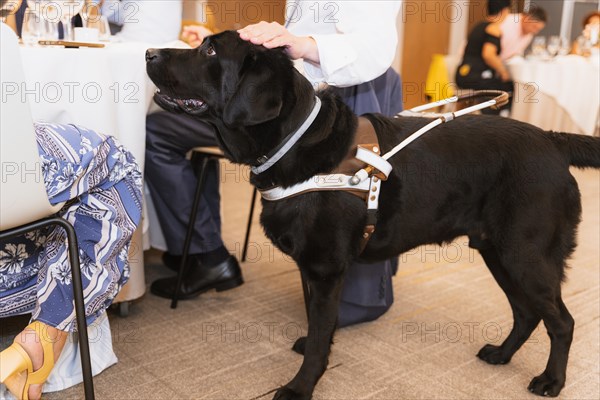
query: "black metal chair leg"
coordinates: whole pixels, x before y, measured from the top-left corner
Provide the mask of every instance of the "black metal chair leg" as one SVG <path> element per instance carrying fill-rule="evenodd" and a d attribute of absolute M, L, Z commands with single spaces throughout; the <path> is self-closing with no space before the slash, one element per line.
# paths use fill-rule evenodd
<path fill-rule="evenodd" d="M 197 182 L 196 190 L 188 224 L 188 226 L 184 243 L 181 261 L 179 269 L 174 293 L 172 298 L 171 307 L 173 309 L 177 308 L 178 298 L 189 253 L 191 242 L 193 235 L 196 218 L 201 199 L 208 163 L 214 160 L 210 157 L 205 157 L 202 161 L 200 173 Z"/>
<path fill-rule="evenodd" d="M 50 217 L 18 227 L 6 230 L 0 234 L 0 240 L 7 239 L 22 235 L 33 230 L 42 229 L 52 225 L 58 225 L 64 229 L 67 234 L 69 259 L 71 268 L 74 299 L 82 369 L 84 390 L 86 400 L 95 400 L 93 384 L 93 378 L 91 366 L 91 361 L 87 331 L 87 326 L 83 293 L 83 287 L 80 268 L 78 244 L 76 234 L 72 225 L 67 221 L 59 217 Z"/>
<path fill-rule="evenodd" d="M 91 360 L 88 337 L 86 315 L 83 294 L 83 287 L 81 275 L 78 245 L 76 234 L 73 226 L 62 218 L 55 218 L 54 222 L 64 228 L 67 233 L 68 241 L 69 256 L 71 267 L 75 308 L 81 359 L 85 398 L 88 400 L 94 400 L 93 378 L 91 366 Z"/>
<path fill-rule="evenodd" d="M 241 261 L 244 262 L 246 261 L 247 252 L 249 241 L 249 237 L 251 230 L 256 199 L 257 191 L 256 187 L 254 187 L 253 190 L 250 208 L 245 237 L 244 244 Z"/>

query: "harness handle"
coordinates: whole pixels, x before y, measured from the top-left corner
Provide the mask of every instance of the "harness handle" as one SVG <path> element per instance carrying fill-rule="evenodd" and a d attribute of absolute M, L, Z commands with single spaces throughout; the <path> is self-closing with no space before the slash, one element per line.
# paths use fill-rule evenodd
<path fill-rule="evenodd" d="M 505 105 L 509 102 L 510 95 L 506 92 L 498 90 L 477 90 L 457 96 L 457 102 L 464 101 L 473 100 L 484 97 L 489 98 L 491 97 L 495 102 L 495 104 L 489 108 L 496 109 Z"/>
<path fill-rule="evenodd" d="M 436 117 L 434 120 L 406 138 L 401 143 L 380 157 L 386 161 L 408 145 L 427 132 L 441 124 L 451 121 L 456 118 L 488 107 L 496 109 L 508 103 L 510 95 L 506 92 L 497 90 L 479 90 L 467 93 L 460 96 L 456 96 L 440 101 L 413 108 L 406 114 L 400 113 L 399 116 L 418 116 L 420 111 L 426 110 L 445 103 L 452 103 L 460 101 L 471 100 L 483 97 L 493 97 L 492 99 L 457 111 L 440 114 L 432 114 Z M 365 180 L 375 172 L 375 168 L 372 164 L 358 171 L 350 180 L 350 185 L 357 185 Z"/>

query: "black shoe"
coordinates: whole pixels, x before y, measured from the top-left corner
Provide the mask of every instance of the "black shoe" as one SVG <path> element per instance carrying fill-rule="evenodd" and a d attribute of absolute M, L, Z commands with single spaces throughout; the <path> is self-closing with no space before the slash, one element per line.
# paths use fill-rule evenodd
<path fill-rule="evenodd" d="M 174 255 L 168 252 L 164 252 L 162 256 L 162 261 L 165 266 L 169 269 L 175 272 L 178 272 L 180 267 L 182 256 L 180 255 Z M 195 264 L 194 255 L 188 255 L 187 264 Z"/>
<path fill-rule="evenodd" d="M 202 265 L 206 265 L 213 266 L 226 260 L 230 255 L 226 248 L 222 246 L 222 248 L 213 250 L 213 251 L 206 253 L 190 254 L 188 255 L 186 264 L 189 266 L 198 263 Z M 175 255 L 165 251 L 162 255 L 162 262 L 167 268 L 175 272 L 179 271 L 182 259 L 182 255 Z"/>
<path fill-rule="evenodd" d="M 186 272 L 183 278 L 181 287 L 179 293 L 178 300 L 184 300 L 191 299 L 211 289 L 216 289 L 217 292 L 236 288 L 244 283 L 240 267 L 235 257 L 231 256 L 228 259 L 217 265 L 212 267 L 205 267 L 200 264 L 197 257 L 192 256 Z M 158 279 L 151 284 L 151 293 L 164 298 L 172 298 L 174 293 L 177 280 L 177 277 Z"/>

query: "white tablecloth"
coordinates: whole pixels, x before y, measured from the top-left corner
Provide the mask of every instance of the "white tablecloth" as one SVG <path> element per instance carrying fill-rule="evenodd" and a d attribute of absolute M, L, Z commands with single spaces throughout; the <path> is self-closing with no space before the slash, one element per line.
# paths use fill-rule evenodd
<path fill-rule="evenodd" d="M 175 41 L 161 45 L 140 43 L 107 43 L 105 48 L 92 48 L 66 49 L 62 47 L 20 47 L 28 85 L 18 92 L 30 102 L 34 120 L 62 123 L 75 123 L 116 137 L 135 157 L 142 170 L 144 166 L 146 118 L 148 113 L 160 110 L 152 100 L 155 87 L 146 73 L 145 52 L 150 47 L 190 48 L 185 42 Z M 134 264 L 140 265 L 143 272 L 143 249 L 149 248 L 151 244 L 158 248 L 165 249 L 164 240 L 158 224 L 148 213 L 145 203 L 142 233 L 136 232 L 130 257 L 132 268 L 131 282 L 140 278 L 143 285 L 143 275 L 135 277 Z M 144 293 L 145 287 L 133 288 L 128 284 L 116 300 L 136 299 Z"/>
<path fill-rule="evenodd" d="M 21 88 L 20 92 L 30 103 L 34 120 L 40 120 L 61 123 L 75 123 L 117 137 L 121 143 L 133 153 L 142 168 L 144 163 L 145 135 L 145 118 L 152 99 L 154 88 L 146 73 L 145 52 L 149 45 L 138 43 L 108 43 L 106 48 L 89 48 L 67 49 L 60 47 L 21 47 L 23 62 L 27 84 L 27 88 Z"/>
<path fill-rule="evenodd" d="M 511 59 L 508 64 L 513 80 L 517 83 L 514 100 L 513 113 L 516 118 L 524 120 L 545 129 L 562 130 L 565 126 L 574 125 L 577 129 L 578 133 L 597 134 L 600 103 L 600 65 L 598 57 L 585 58 L 574 55 L 560 56 L 548 61 L 525 59 L 519 57 Z M 572 121 L 562 121 L 565 117 Z"/>

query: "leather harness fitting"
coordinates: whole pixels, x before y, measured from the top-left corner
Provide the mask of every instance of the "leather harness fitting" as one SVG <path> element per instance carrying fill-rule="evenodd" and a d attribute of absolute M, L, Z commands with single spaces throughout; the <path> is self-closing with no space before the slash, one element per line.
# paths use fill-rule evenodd
<path fill-rule="evenodd" d="M 353 143 L 343 161 L 333 170 L 327 174 L 318 174 L 303 182 L 287 188 L 277 187 L 259 191 L 263 199 L 270 201 L 275 201 L 315 191 L 344 191 L 360 198 L 367 203 L 367 220 L 363 232 L 359 254 L 363 251 L 374 232 L 377 219 L 378 200 L 381 187 L 381 181 L 387 179 L 391 165 L 383 172 L 374 168 L 369 161 L 376 163 L 376 159 L 380 159 L 381 151 L 375 130 L 371 122 L 366 117 L 358 117 L 358 124 Z M 357 185 L 349 183 L 356 171 L 370 167 L 371 172 L 369 178 Z"/>

